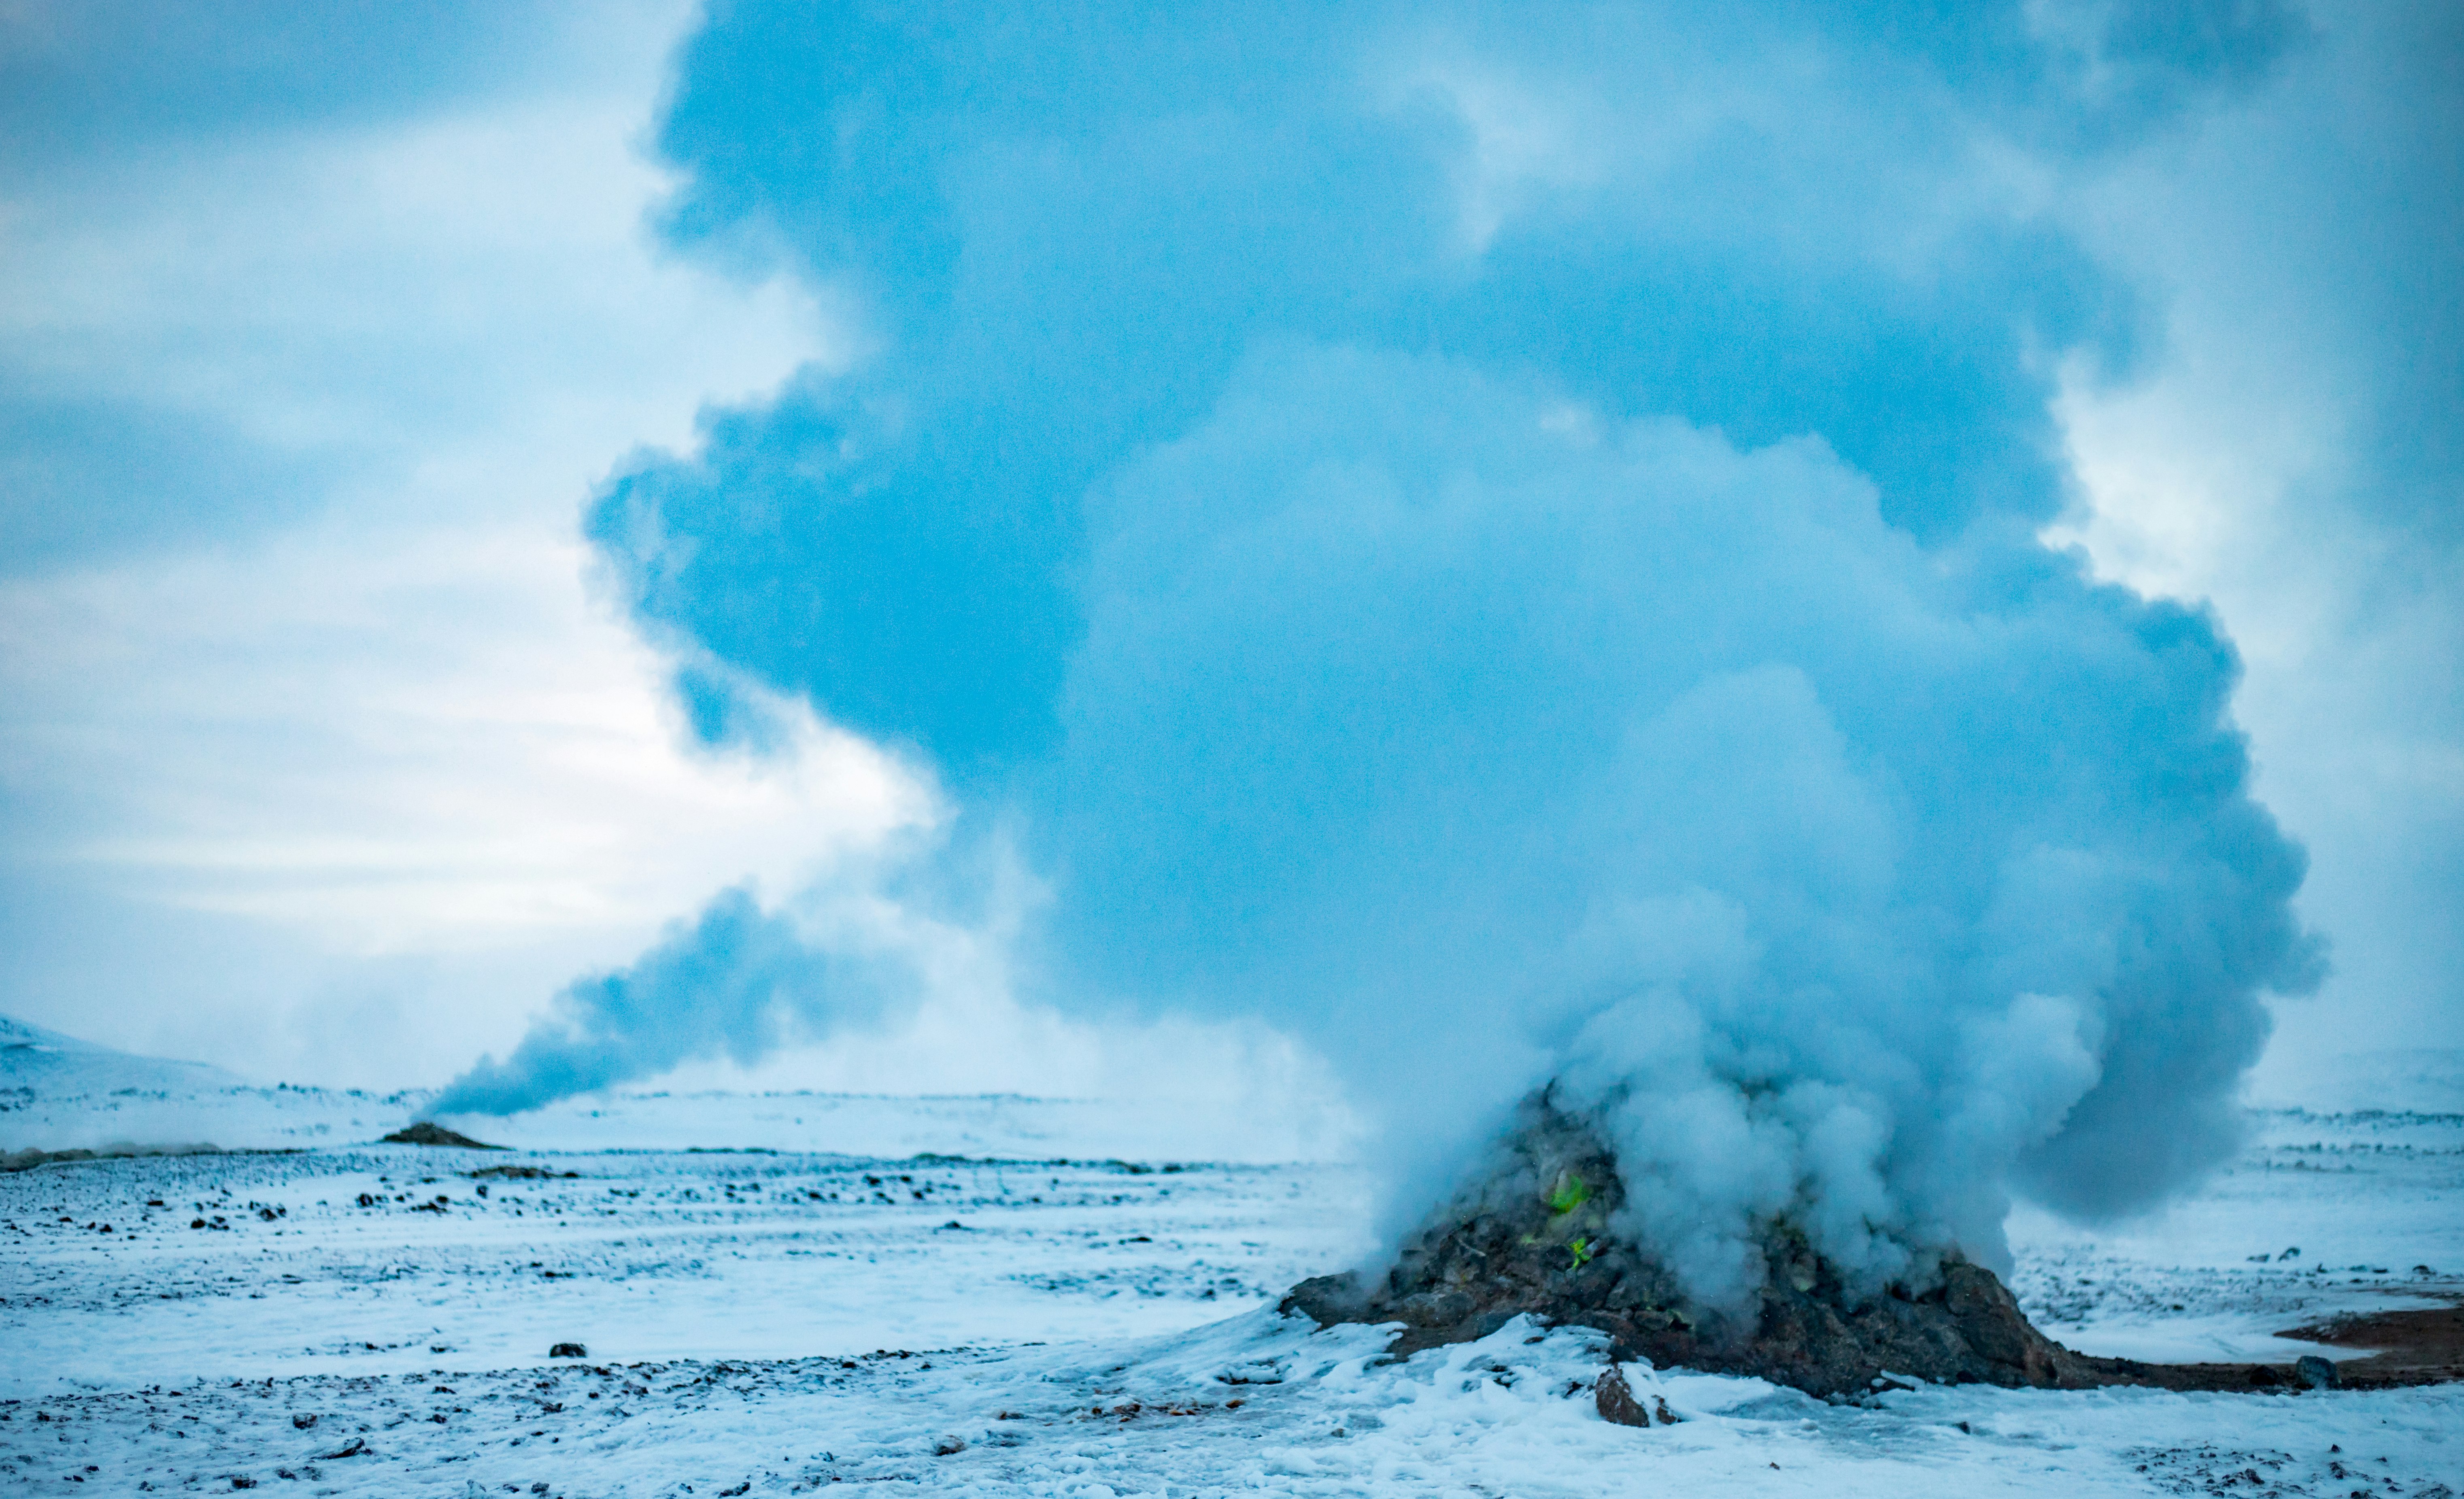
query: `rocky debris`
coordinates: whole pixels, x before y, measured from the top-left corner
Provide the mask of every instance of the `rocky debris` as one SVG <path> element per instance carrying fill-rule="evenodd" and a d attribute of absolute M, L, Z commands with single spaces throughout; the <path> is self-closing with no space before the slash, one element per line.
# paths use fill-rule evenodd
<path fill-rule="evenodd" d="M 438 1125 L 430 1120 L 418 1120 L 403 1129 L 383 1136 L 380 1143 L 387 1143 L 476 1150 L 503 1150 L 509 1147 L 487 1144 Z"/>
<path fill-rule="evenodd" d="M 584 1345 L 572 1342 L 561 1342 L 553 1345 L 549 1353 L 550 1358 L 568 1358 L 583 1359 L 588 1356 Z"/>
<path fill-rule="evenodd" d="M 1588 1326 L 1608 1334 L 1614 1360 L 1757 1377 L 1823 1397 L 1860 1398 L 1884 1385 L 1921 1381 L 2064 1389 L 2122 1383 L 2186 1389 L 2299 1389 L 2295 1370 L 2281 1365 L 2150 1365 L 2077 1355 L 2040 1334 L 1993 1272 L 1949 1250 L 1926 1282 L 1859 1296 L 1795 1228 L 1775 1223 L 1762 1240 L 1768 1274 L 1750 1308 L 1728 1312 L 1693 1303 L 1664 1265 L 1617 1228 L 1627 1193 L 1613 1155 L 1588 1118 L 1558 1109 L 1545 1091 L 1525 1103 L 1491 1169 L 1415 1233 L 1383 1274 L 1344 1273 L 1303 1281 L 1282 1302 L 1322 1323 L 1401 1323 L 1389 1355 L 1478 1339 L 1524 1313 L 1545 1324 Z"/>
<path fill-rule="evenodd" d="M 578 1179 L 580 1174 L 573 1171 L 560 1172 L 533 1165 L 508 1164 L 476 1169 L 464 1174 L 474 1180 L 500 1179 Z"/>
<path fill-rule="evenodd" d="M 1600 1375 L 1595 1384 L 1595 1405 L 1600 1418 L 1609 1423 L 1631 1426 L 1649 1426 L 1650 1415 L 1635 1397 L 1627 1380 L 1614 1365 Z"/>
<path fill-rule="evenodd" d="M 1613 1364 L 1599 1373 L 1599 1382 L 1592 1386 L 1592 1402 L 1599 1406 L 1599 1418 L 1613 1425 L 1676 1425 L 1678 1416 L 1662 1396 L 1653 1396 L 1650 1405 L 1645 1405 L 1626 1380 L 1626 1372 Z"/>

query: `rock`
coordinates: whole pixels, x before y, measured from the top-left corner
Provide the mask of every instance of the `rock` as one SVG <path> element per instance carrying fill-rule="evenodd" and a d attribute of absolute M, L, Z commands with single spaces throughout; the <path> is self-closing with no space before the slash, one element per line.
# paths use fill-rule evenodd
<path fill-rule="evenodd" d="M 1614 1424 L 1648 1427 L 1652 1422 L 1651 1415 L 1636 1398 L 1621 1371 L 1612 1364 L 1598 1378 L 1595 1384 L 1595 1405 L 1602 1420 Z"/>
<path fill-rule="evenodd" d="M 944 1434 L 936 1439 L 933 1445 L 933 1453 L 936 1456 L 947 1456 L 954 1455 L 964 1450 L 967 1444 L 964 1440 L 953 1434 Z"/>
<path fill-rule="evenodd" d="M 380 1142 L 476 1150 L 504 1150 L 508 1147 L 486 1144 L 440 1126 L 429 1120 L 420 1120 L 383 1137 Z"/>
<path fill-rule="evenodd" d="M 2327 1390 L 2336 1388 L 2339 1382 L 2337 1371 L 2332 1361 L 2318 1356 L 2303 1356 L 2297 1360 L 2295 1366 L 2296 1375 L 2302 1386 L 2314 1390 Z"/>
<path fill-rule="evenodd" d="M 580 1343 L 568 1342 L 561 1342 L 553 1345 L 549 1353 L 550 1358 L 570 1358 L 581 1359 L 588 1356 L 585 1347 Z"/>
<path fill-rule="evenodd" d="M 293 1417 L 292 1422 L 296 1429 L 305 1430 L 313 1428 L 319 1421 L 319 1416 L 315 1414 L 300 1414 Z"/>

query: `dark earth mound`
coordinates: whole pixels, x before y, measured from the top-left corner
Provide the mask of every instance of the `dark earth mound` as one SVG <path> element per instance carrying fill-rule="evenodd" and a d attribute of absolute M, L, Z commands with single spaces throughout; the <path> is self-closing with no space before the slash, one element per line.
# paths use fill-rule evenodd
<path fill-rule="evenodd" d="M 1731 1315 L 1692 1304 L 1663 1264 L 1612 1228 L 1626 1195 L 1614 1157 L 1587 1119 L 1554 1107 L 1545 1092 L 1523 1105 L 1500 1164 L 1409 1238 L 1391 1269 L 1371 1279 L 1356 1271 L 1304 1281 L 1282 1303 L 1324 1324 L 1400 1322 L 1392 1355 L 1483 1337 L 1518 1314 L 1606 1332 L 1618 1360 L 1757 1377 L 1820 1396 L 1854 1396 L 1903 1379 L 2074 1389 L 2119 1383 L 2216 1390 L 2299 1389 L 2307 1383 L 2291 1364 L 2155 1365 L 2079 1355 L 2042 1335 L 1991 1270 L 1950 1254 L 1934 1284 L 1859 1299 L 1797 1231 L 1778 1224 L 1762 1241 L 1770 1272 L 1750 1312 Z"/>
<path fill-rule="evenodd" d="M 382 1137 L 381 1143 L 390 1143 L 479 1150 L 503 1150 L 509 1147 L 487 1144 L 442 1127 L 429 1120 L 421 1120 Z"/>

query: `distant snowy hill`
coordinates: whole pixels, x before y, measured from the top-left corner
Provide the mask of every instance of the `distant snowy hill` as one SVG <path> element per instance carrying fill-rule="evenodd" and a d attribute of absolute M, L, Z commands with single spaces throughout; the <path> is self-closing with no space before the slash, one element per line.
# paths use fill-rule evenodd
<path fill-rule="evenodd" d="M 135 1055 L 0 1015 L 0 1153 L 214 1144 L 227 1148 L 273 1148 L 308 1143 L 293 1121 L 279 1119 L 261 1105 L 277 1091 L 253 1088 L 235 1075 L 207 1064 Z"/>
<path fill-rule="evenodd" d="M 976 1157 L 1248 1161 L 1328 1160 L 1348 1156 L 1350 1138 L 1332 1136 L 1314 1120 L 1227 1116 L 1223 1109 L 1189 1108 L 1166 1113 L 1107 1101 L 1004 1094 L 930 1096 L 653 1089 L 580 1096 L 509 1118 L 459 1115 L 448 1121 L 470 1136 L 517 1148 L 552 1151 L 733 1149 L 826 1153 L 897 1158 L 927 1153 Z M 288 1085 L 257 1086 L 210 1066 L 135 1056 L 0 1016 L 0 1153 L 209 1144 L 228 1150 L 297 1148 L 369 1143 L 419 1117 L 437 1095 L 431 1088 L 375 1092 Z"/>
<path fill-rule="evenodd" d="M 116 1050 L 0 1014 L 0 1089 L 33 1089 L 48 1096 L 104 1095 L 131 1091 L 145 1092 L 190 1092 L 243 1085 L 239 1077 L 207 1064 L 147 1057 Z"/>

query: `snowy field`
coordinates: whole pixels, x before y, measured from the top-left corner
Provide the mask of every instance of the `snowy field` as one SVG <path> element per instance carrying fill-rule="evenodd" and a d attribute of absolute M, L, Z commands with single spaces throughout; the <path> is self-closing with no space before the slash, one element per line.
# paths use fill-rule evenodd
<path fill-rule="evenodd" d="M 200 1492 L 263 1488 L 305 1494 L 745 1495 L 869 1484 L 868 1493 L 2013 1494 L 2451 1495 L 2464 1491 L 2464 1387 L 2272 1396 L 1886 1390 L 1861 1405 L 1828 1405 L 1751 1380 L 1633 1370 L 1683 1421 L 1640 1430 L 1602 1422 L 1589 1393 L 1604 1358 L 1593 1334 L 1513 1326 L 1482 1343 L 1380 1363 L 1376 1334 L 1277 1317 L 1273 1301 L 1294 1280 L 1348 1262 L 1364 1245 L 1369 1183 L 1344 1163 L 1134 1149 L 1142 1121 L 1095 1105 L 1015 1098 L 911 1100 L 713 1094 L 609 1098 L 488 1132 L 520 1148 L 484 1154 L 363 1143 L 405 1121 L 419 1099 L 264 1089 L 29 1044 L 14 1054 L 0 1147 L 177 1140 L 297 1153 L 153 1156 L 45 1165 L 0 1176 L 0 1486 L 44 1493 Z M 2341 1312 L 2446 1304 L 2464 1285 L 2464 1111 L 2269 1111 L 2245 1158 L 2163 1220 L 2093 1234 L 2020 1215 L 2016 1289 L 2049 1333 L 2086 1351 L 2174 1359 L 2363 1356 L 2277 1336 Z M 1153 1137 L 1192 1145 L 1185 1120 Z"/>

